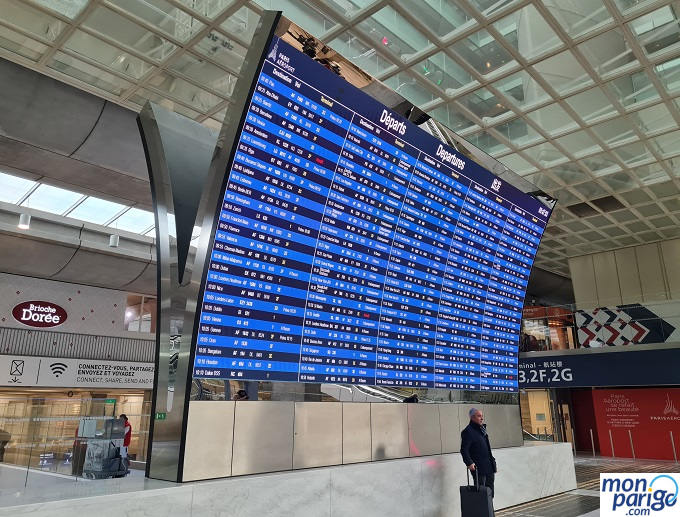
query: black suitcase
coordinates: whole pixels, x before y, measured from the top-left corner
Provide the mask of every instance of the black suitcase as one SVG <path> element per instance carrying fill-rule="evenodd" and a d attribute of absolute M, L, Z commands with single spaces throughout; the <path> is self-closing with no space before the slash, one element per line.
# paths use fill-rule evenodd
<path fill-rule="evenodd" d="M 475 485 L 470 487 L 469 469 L 468 472 L 468 485 L 460 487 L 461 511 L 462 517 L 494 517 L 493 501 L 490 488 L 485 486 L 479 486 L 477 471 L 475 469 L 474 476 Z"/>

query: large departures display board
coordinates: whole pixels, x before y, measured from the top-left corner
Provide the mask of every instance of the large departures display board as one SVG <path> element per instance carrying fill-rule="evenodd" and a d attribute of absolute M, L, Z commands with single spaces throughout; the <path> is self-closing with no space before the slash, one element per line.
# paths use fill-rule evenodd
<path fill-rule="evenodd" d="M 204 283 L 193 374 L 199 378 L 360 384 L 476 390 L 517 391 L 518 343 L 524 296 L 532 264 L 551 210 L 500 179 L 275 36 L 260 71 L 228 175 Z"/>

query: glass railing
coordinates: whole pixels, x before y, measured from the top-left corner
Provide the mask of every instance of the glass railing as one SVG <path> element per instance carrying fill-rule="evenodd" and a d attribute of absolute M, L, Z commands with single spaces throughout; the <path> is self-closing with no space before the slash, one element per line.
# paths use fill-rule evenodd
<path fill-rule="evenodd" d="M 386 402 L 396 403 L 407 402 L 407 398 L 417 396 L 419 403 L 468 403 L 491 404 L 518 404 L 518 393 L 486 391 L 471 391 L 434 388 L 424 388 L 341 384 L 281 382 L 259 381 L 242 381 L 211 379 L 192 379 L 191 400 L 248 400 L 326 402 Z M 239 392 L 246 392 L 249 398 L 245 399 L 239 397 Z"/>
<path fill-rule="evenodd" d="M 680 300 L 663 300 L 624 304 L 613 303 L 605 305 L 597 301 L 586 303 L 556 306 L 524 306 L 519 348 L 521 352 L 530 352 L 550 350 L 564 350 L 580 348 L 594 348 L 670 342 L 679 340 L 674 333 L 680 326 Z"/>
<path fill-rule="evenodd" d="M 526 430 L 528 429 L 522 428 L 524 439 L 526 441 L 546 441 L 555 442 L 555 436 L 549 428 L 545 427 L 543 428 Z"/>
<path fill-rule="evenodd" d="M 88 449 L 92 450 L 96 441 L 100 443 L 108 439 L 106 433 L 108 423 L 123 413 L 127 415 L 133 430 L 130 445 L 128 449 L 129 465 L 132 470 L 139 469 L 142 476 L 148 443 L 148 431 L 150 419 L 150 401 L 126 401 L 124 396 L 117 399 L 67 398 L 48 398 L 37 395 L 0 396 L 0 470 L 5 481 L 0 490 L 20 490 L 31 483 L 33 473 L 41 473 L 59 477 L 61 481 L 87 477 L 87 472 L 83 472 Z"/>

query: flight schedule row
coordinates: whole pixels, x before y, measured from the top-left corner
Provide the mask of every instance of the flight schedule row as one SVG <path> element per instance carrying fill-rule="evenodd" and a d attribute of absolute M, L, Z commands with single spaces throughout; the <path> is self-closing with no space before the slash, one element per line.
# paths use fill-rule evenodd
<path fill-rule="evenodd" d="M 251 99 L 229 176 L 215 234 L 203 296 L 194 368 L 195 377 L 515 391 L 517 387 L 518 340 L 523 301 L 530 270 L 545 223 L 498 193 L 494 187 L 472 179 L 448 162 L 436 138 L 428 147 L 410 144 L 408 131 L 422 131 L 412 125 L 404 135 L 376 101 L 375 115 L 350 108 L 351 100 L 334 98 L 269 61 L 265 61 Z"/>

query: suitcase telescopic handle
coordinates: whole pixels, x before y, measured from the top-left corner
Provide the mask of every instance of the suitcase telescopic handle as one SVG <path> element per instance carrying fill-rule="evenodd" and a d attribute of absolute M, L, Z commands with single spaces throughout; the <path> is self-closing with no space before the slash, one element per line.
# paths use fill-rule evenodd
<path fill-rule="evenodd" d="M 478 474 L 477 469 L 475 466 L 474 474 L 473 478 L 474 478 L 475 483 L 475 487 L 479 492 L 480 488 L 478 478 Z M 471 469 L 467 468 L 467 482 L 469 487 L 470 481 L 470 475 L 469 477 L 470 470 Z"/>

